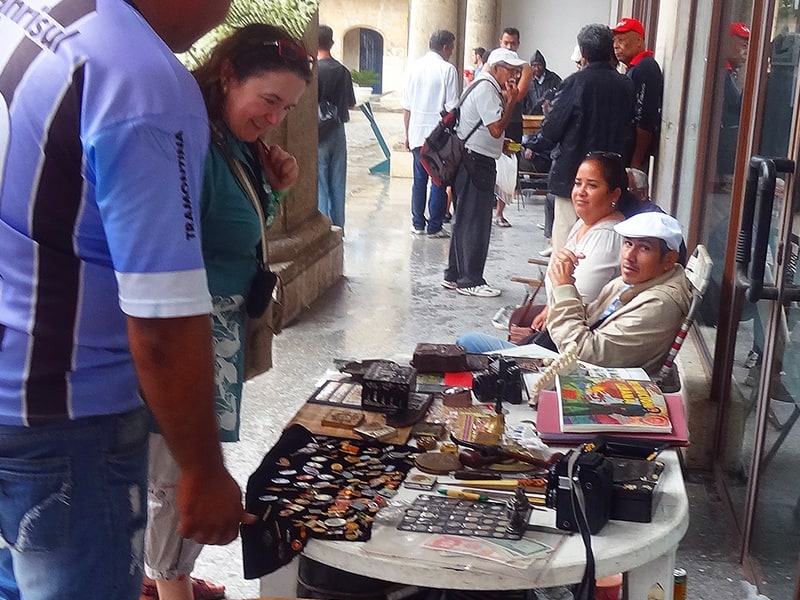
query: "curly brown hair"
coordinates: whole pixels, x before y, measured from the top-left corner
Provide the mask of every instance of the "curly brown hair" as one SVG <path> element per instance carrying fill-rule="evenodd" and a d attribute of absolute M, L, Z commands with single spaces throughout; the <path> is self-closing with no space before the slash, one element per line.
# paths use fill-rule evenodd
<path fill-rule="evenodd" d="M 219 42 L 206 61 L 192 72 L 202 92 L 210 120 L 215 121 L 221 119 L 224 97 L 221 80 L 223 65 L 229 62 L 237 79 L 241 81 L 271 71 L 286 71 L 296 74 L 308 84 L 312 80 L 314 59 L 310 57 L 302 43 L 280 27 L 267 24 L 251 24 L 238 29 L 231 35 Z"/>

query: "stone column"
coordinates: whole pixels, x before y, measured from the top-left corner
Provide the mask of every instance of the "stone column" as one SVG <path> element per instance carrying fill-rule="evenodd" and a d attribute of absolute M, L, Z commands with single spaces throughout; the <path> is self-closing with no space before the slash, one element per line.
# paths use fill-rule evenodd
<path fill-rule="evenodd" d="M 498 43 L 500 29 L 497 20 L 498 16 L 497 5 L 497 0 L 467 0 L 466 9 L 464 51 L 464 65 L 472 65 L 472 49 L 479 46 L 490 50 L 496 47 Z"/>
<path fill-rule="evenodd" d="M 411 0 L 410 6 L 409 25 L 408 58 L 409 62 L 427 53 L 430 36 L 436 29 L 446 29 L 457 35 L 458 29 L 458 0 Z"/>

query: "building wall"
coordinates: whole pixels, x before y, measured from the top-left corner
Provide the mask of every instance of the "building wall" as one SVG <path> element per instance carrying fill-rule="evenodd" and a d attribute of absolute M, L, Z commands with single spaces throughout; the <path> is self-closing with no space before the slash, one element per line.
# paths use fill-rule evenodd
<path fill-rule="evenodd" d="M 319 10 L 319 22 L 331 26 L 334 32 L 334 46 L 331 54 L 352 70 L 359 69 L 358 40 L 357 29 L 366 28 L 375 30 L 383 36 L 384 44 L 383 73 L 383 92 L 400 91 L 406 60 L 409 31 L 409 3 L 405 0 L 321 0 Z M 353 32 L 349 36 L 345 45 L 345 37 L 349 32 Z"/>
<path fill-rule="evenodd" d="M 546 0 L 501 0 L 500 5 L 500 20 L 498 34 L 504 27 L 513 26 L 520 30 L 521 44 L 518 52 L 522 58 L 529 59 L 538 48 L 545 57 L 549 69 L 559 74 L 563 78 L 575 71 L 575 65 L 569 60 L 576 43 L 576 36 L 581 27 L 590 23 L 603 23 L 611 25 L 617 22 L 618 0 L 560 0 L 556 3 Z M 497 47 L 497 39 L 485 41 L 487 49 Z"/>

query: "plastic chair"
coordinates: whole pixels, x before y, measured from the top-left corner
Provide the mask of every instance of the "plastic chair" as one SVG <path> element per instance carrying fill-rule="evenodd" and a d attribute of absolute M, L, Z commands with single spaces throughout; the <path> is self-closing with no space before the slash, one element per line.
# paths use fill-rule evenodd
<path fill-rule="evenodd" d="M 674 365 L 674 360 L 695 320 L 710 280 L 713 263 L 707 251 L 703 245 L 698 245 L 688 260 L 685 268 L 686 276 L 692 288 L 692 299 L 689 311 L 684 319 L 667 356 L 659 372 L 653 379 L 665 392 L 677 392 L 680 388 L 680 383 Z"/>

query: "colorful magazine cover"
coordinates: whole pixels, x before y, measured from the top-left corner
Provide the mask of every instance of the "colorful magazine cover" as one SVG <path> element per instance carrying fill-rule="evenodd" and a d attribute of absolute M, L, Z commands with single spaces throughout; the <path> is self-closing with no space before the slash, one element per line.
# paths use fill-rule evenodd
<path fill-rule="evenodd" d="M 665 398 L 656 384 L 651 381 L 606 378 L 571 374 L 559 376 L 557 380 L 560 416 L 563 432 L 616 432 L 625 431 L 630 432 L 671 433 L 672 429 Z"/>

